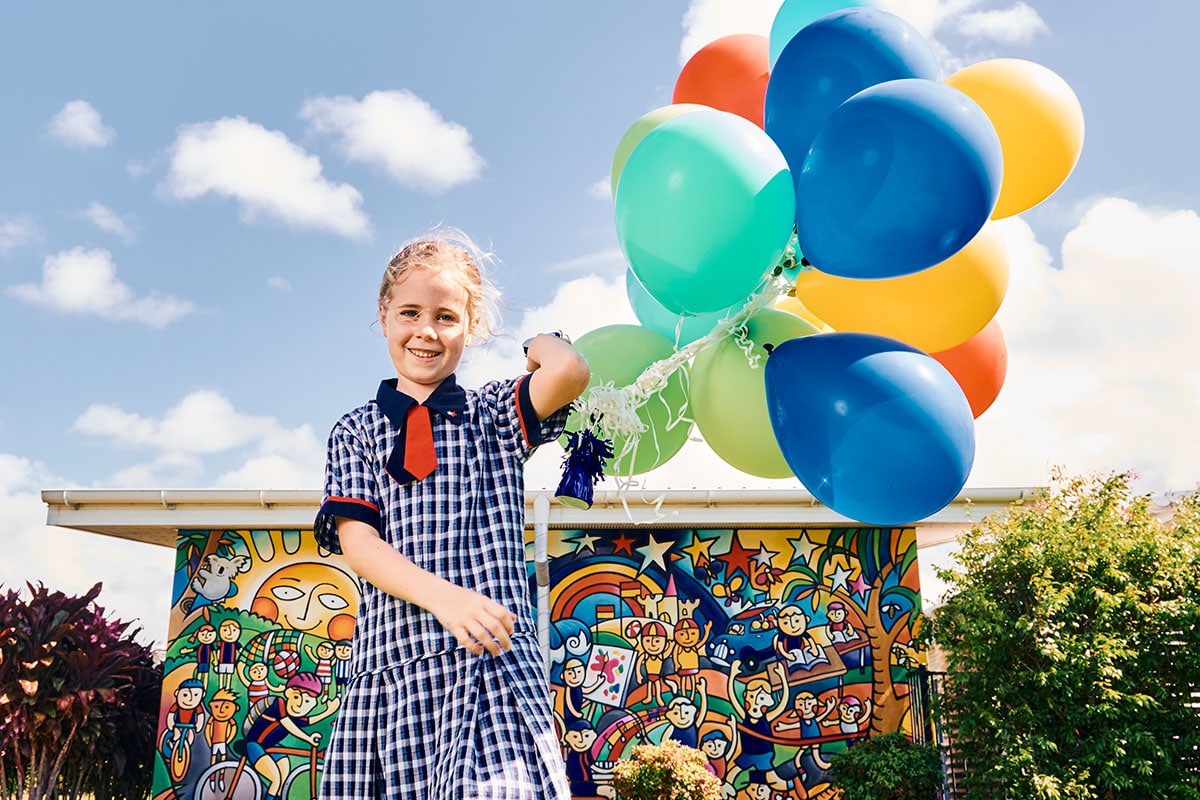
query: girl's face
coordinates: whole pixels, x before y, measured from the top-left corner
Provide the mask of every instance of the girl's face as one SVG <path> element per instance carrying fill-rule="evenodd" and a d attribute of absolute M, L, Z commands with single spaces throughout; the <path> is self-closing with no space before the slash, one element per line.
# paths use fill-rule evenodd
<path fill-rule="evenodd" d="M 393 286 L 387 304 L 380 309 L 380 322 L 387 341 L 389 353 L 397 372 L 399 390 L 419 401 L 425 400 L 436 386 L 456 371 L 464 349 L 469 326 L 466 289 L 445 272 L 417 269 L 412 271 L 398 284 Z"/>

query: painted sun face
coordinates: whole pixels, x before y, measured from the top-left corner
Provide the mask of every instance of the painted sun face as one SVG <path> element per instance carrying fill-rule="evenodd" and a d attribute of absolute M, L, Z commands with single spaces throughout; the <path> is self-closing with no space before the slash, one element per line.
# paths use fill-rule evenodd
<path fill-rule="evenodd" d="M 325 564 L 301 563 L 282 567 L 266 579 L 256 594 L 251 610 L 267 619 L 281 623 L 295 630 L 329 639 L 349 639 L 352 635 L 359 602 L 358 588 L 353 578 L 338 568 Z"/>

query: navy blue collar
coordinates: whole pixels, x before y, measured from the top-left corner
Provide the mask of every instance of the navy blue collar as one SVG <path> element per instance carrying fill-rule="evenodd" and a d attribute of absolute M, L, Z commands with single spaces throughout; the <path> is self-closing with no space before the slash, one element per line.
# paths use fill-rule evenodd
<path fill-rule="evenodd" d="M 423 404 L 456 424 L 461 424 L 465 418 L 466 402 L 466 392 L 457 384 L 454 376 L 450 375 L 439 384 Z M 383 413 L 398 430 L 403 428 L 409 409 L 418 403 L 415 399 L 397 389 L 397 378 L 381 381 L 375 400 Z"/>

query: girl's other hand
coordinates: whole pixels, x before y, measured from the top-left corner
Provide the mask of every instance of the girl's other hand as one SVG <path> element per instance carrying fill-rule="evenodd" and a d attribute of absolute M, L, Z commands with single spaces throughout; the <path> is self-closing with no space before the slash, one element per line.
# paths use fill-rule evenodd
<path fill-rule="evenodd" d="M 447 590 L 441 594 L 435 607 L 430 609 L 441 624 L 454 635 L 457 641 L 470 652 L 481 656 L 485 650 L 493 655 L 512 649 L 511 636 L 514 629 L 515 616 L 502 606 L 483 595 L 465 588 L 449 584 Z"/>

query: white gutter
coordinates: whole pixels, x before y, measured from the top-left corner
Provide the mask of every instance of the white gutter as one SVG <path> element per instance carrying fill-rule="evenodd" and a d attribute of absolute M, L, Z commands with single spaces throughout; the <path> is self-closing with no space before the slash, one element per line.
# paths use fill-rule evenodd
<path fill-rule="evenodd" d="M 47 523 L 175 548 L 175 532 L 181 529 L 310 529 L 322 495 L 316 490 L 164 489 L 160 490 L 58 489 L 42 491 L 42 500 L 48 505 Z M 525 503 L 527 525 L 532 526 L 541 501 L 547 502 L 547 529 L 657 527 L 700 528 L 788 528 L 862 525 L 828 509 L 806 491 L 791 489 L 692 490 L 597 491 L 591 510 L 572 509 L 550 501 L 551 490 L 526 492 Z M 921 533 L 965 528 L 994 513 L 1031 498 L 1045 490 L 1037 487 L 967 489 L 942 510 L 912 525 L 918 529 L 918 546 L 928 546 Z"/>

